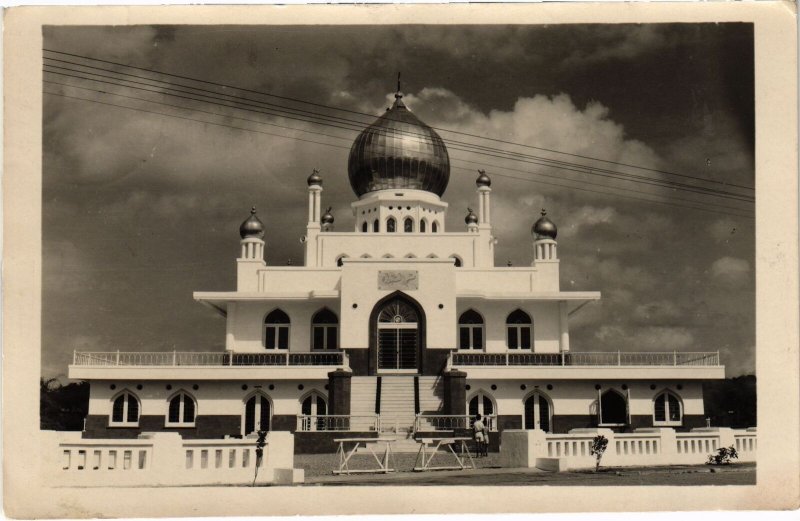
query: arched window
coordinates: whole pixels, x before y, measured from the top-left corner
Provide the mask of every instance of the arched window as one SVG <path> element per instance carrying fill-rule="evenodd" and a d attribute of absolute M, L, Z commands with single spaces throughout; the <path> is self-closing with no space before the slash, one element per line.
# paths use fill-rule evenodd
<path fill-rule="evenodd" d="M 289 345 L 289 336 L 290 320 L 287 314 L 280 309 L 276 309 L 266 316 L 264 324 L 265 329 L 264 340 L 264 346 L 268 349 L 288 349 Z"/>
<path fill-rule="evenodd" d="M 258 393 L 251 396 L 245 403 L 245 412 L 243 420 L 243 434 L 246 435 L 260 431 L 269 431 L 271 418 L 271 405 L 269 399 L 264 395 Z"/>
<path fill-rule="evenodd" d="M 462 267 L 462 261 L 458 256 L 454 255 L 453 255 L 449 258 L 453 259 L 455 268 L 456 267 Z"/>
<path fill-rule="evenodd" d="M 431 229 L 432 233 L 437 233 L 438 231 L 438 224 L 435 220 L 431 225 Z"/>
<path fill-rule="evenodd" d="M 375 219 L 373 223 L 373 232 L 377 233 L 378 231 L 379 233 L 379 220 Z"/>
<path fill-rule="evenodd" d="M 482 350 L 484 346 L 484 322 L 482 317 L 475 310 L 469 309 L 460 316 L 458 325 L 459 329 L 459 349 L 473 349 Z"/>
<path fill-rule="evenodd" d="M 654 398 L 654 414 L 653 419 L 654 425 L 680 425 L 682 422 L 682 405 L 678 396 L 669 391 L 663 391 Z"/>
<path fill-rule="evenodd" d="M 325 308 L 316 313 L 312 318 L 312 350 L 334 350 L 338 348 L 338 318 L 333 312 Z"/>
<path fill-rule="evenodd" d="M 338 267 L 342 267 L 343 265 L 343 260 L 346 258 L 348 258 L 348 256 L 343 254 L 338 257 L 336 263 Z"/>
<path fill-rule="evenodd" d="M 468 414 L 470 418 L 470 426 L 474 421 L 478 413 L 485 419 L 485 423 L 491 430 L 495 430 L 493 418 L 497 412 L 493 401 L 490 395 L 480 390 L 476 395 L 471 398 L 468 403 Z"/>
<path fill-rule="evenodd" d="M 365 220 L 362 224 L 362 231 L 363 233 L 367 233 L 368 231 L 368 224 Z"/>
<path fill-rule="evenodd" d="M 542 393 L 535 391 L 524 400 L 524 428 L 530 430 L 535 429 L 539 429 L 547 432 L 551 431 L 552 408 L 549 399 Z"/>
<path fill-rule="evenodd" d="M 112 412 L 109 424 L 112 426 L 138 426 L 140 414 L 140 404 L 138 398 L 132 393 L 128 391 L 124 391 L 112 400 Z"/>
<path fill-rule="evenodd" d="M 325 417 L 327 414 L 327 403 L 324 397 L 314 391 L 301 401 L 301 415 L 306 416 L 303 418 L 302 431 L 326 430 Z"/>
<path fill-rule="evenodd" d="M 413 233 L 414 229 L 414 223 L 412 218 L 409 217 L 404 220 L 404 233 Z"/>
<path fill-rule="evenodd" d="M 193 397 L 182 391 L 173 396 L 169 401 L 168 413 L 166 421 L 166 426 L 179 427 L 191 427 L 195 426 L 196 408 L 196 403 Z"/>
<path fill-rule="evenodd" d="M 429 258 L 433 259 L 438 258 L 436 254 L 430 253 L 432 254 L 430 254 L 426 257 Z"/>
<path fill-rule="evenodd" d="M 414 253 L 410 253 L 406 255 L 405 254 L 405 258 L 409 259 L 416 258 L 416 255 L 412 254 Z"/>
<path fill-rule="evenodd" d="M 387 220 L 386 225 L 386 231 L 389 233 L 394 233 L 396 230 L 396 223 L 395 218 L 391 217 Z"/>
<path fill-rule="evenodd" d="M 364 253 L 366 254 L 361 255 L 361 258 L 364 259 L 372 258 L 371 255 Z"/>
<path fill-rule="evenodd" d="M 507 338 L 507 344 L 509 349 L 531 349 L 532 343 L 532 321 L 529 315 L 519 308 L 508 315 L 506 320 Z"/>
<path fill-rule="evenodd" d="M 600 424 L 605 425 L 623 425 L 627 423 L 627 402 L 624 396 L 613 389 L 609 389 L 602 394 L 600 398 Z"/>
<path fill-rule="evenodd" d="M 420 233 L 425 233 L 427 230 L 427 223 L 424 219 L 420 221 L 419 228 Z"/>
<path fill-rule="evenodd" d="M 382 258 L 393 258 L 395 257 L 391 254 L 384 254 Z"/>

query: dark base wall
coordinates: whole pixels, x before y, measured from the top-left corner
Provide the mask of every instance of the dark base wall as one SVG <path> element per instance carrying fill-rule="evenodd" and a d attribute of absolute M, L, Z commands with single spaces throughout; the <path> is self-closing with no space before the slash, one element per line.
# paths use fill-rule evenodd
<path fill-rule="evenodd" d="M 353 376 L 365 376 L 369 375 L 369 361 L 368 359 L 369 349 L 345 349 L 349 359 L 349 363 Z"/>
<path fill-rule="evenodd" d="M 236 436 L 240 435 L 241 429 L 241 417 L 237 415 L 225 415 L 197 416 L 195 428 L 181 428 L 165 427 L 165 416 L 153 415 L 141 415 L 138 427 L 108 427 L 108 416 L 102 415 L 89 415 L 86 419 L 86 427 L 83 438 L 136 438 L 141 432 L 176 432 L 186 439 L 220 439 L 227 435 Z"/>
<path fill-rule="evenodd" d="M 335 454 L 339 445 L 332 440 L 347 437 L 368 438 L 374 438 L 378 437 L 378 433 L 374 431 L 359 432 L 355 431 L 342 432 L 321 431 L 317 432 L 295 432 L 294 449 L 295 454 Z M 345 446 L 345 450 L 352 449 L 352 445 L 349 447 Z"/>

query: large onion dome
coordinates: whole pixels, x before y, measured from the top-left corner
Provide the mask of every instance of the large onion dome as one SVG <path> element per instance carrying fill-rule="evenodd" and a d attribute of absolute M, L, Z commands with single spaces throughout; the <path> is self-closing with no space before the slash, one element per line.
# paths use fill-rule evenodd
<path fill-rule="evenodd" d="M 540 218 L 533 225 L 531 232 L 536 238 L 549 238 L 555 240 L 557 236 L 557 227 L 546 215 L 546 210 L 542 209 Z"/>
<path fill-rule="evenodd" d="M 441 137 L 432 129 L 420 120 L 406 107 L 398 89 L 393 106 L 372 124 L 361 132 L 351 147 L 348 163 L 349 180 L 354 191 L 359 197 L 368 192 L 387 189 L 417 189 L 432 192 L 440 196 L 445 192 L 449 179 L 450 168 L 448 152 Z"/>
<path fill-rule="evenodd" d="M 261 220 L 256 215 L 256 208 L 252 206 L 251 214 L 241 225 L 239 231 L 242 239 L 254 237 L 259 238 L 259 239 L 264 237 L 264 226 Z"/>

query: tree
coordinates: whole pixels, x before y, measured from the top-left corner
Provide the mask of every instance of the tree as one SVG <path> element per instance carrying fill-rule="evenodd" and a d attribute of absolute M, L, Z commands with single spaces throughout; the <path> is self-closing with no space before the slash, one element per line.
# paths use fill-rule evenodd
<path fill-rule="evenodd" d="M 599 470 L 601 460 L 604 453 L 607 448 L 608 444 L 608 439 L 602 435 L 598 435 L 593 438 L 590 453 L 591 455 L 595 456 L 596 462 L 595 473 Z"/>
<path fill-rule="evenodd" d="M 730 464 L 732 459 L 738 459 L 738 453 L 733 445 L 729 447 L 721 447 L 717 450 L 717 454 L 712 454 L 708 456 L 707 464 L 722 465 L 726 465 Z"/>
<path fill-rule="evenodd" d="M 266 444 L 266 439 L 267 431 L 259 430 L 258 433 L 258 437 L 256 443 L 256 457 L 254 478 L 252 486 L 255 486 L 256 481 L 259 469 L 261 466 L 263 459 L 263 449 Z"/>

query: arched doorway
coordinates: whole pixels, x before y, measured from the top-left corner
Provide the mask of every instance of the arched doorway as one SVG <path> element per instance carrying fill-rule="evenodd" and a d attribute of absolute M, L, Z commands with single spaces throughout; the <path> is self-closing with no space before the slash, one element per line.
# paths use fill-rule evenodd
<path fill-rule="evenodd" d="M 524 402 L 524 428 L 529 430 L 534 429 L 539 429 L 547 432 L 551 432 L 551 424 L 552 408 L 550 402 L 546 396 L 537 391 L 528 396 Z"/>
<path fill-rule="evenodd" d="M 389 373 L 416 373 L 420 370 L 424 323 L 424 315 L 419 305 L 410 298 L 400 292 L 396 292 L 379 302 L 372 311 L 371 324 L 373 330 L 370 369 L 373 374 L 378 372 Z"/>

